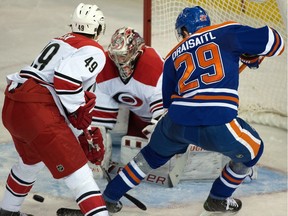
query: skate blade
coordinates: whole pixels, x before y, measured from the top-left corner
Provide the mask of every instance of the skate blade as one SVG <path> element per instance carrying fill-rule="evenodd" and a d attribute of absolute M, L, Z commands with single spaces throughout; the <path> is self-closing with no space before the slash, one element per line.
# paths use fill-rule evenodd
<path fill-rule="evenodd" d="M 202 212 L 200 216 L 220 216 L 224 215 L 222 216 L 228 216 L 235 215 L 239 212 L 213 212 L 206 211 Z"/>

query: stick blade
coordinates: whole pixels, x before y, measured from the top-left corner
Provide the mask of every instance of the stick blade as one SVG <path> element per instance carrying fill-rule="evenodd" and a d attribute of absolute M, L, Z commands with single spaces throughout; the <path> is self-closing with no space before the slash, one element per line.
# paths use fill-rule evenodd
<path fill-rule="evenodd" d="M 185 153 L 184 153 L 176 160 L 175 165 L 171 171 L 169 172 L 168 177 L 169 183 L 169 187 L 174 187 L 178 184 L 181 179 L 186 163 L 189 155 L 189 149 L 188 147 Z"/>

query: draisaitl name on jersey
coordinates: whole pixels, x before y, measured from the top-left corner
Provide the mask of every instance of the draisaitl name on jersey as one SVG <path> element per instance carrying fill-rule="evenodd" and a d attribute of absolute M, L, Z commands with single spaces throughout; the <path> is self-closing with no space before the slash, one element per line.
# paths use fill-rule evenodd
<path fill-rule="evenodd" d="M 192 37 L 179 46 L 172 54 L 172 59 L 175 60 L 175 58 L 183 52 L 196 46 L 202 45 L 202 44 L 213 40 L 217 38 L 214 36 L 213 36 L 212 32 L 209 32 L 202 35 L 196 37 Z"/>

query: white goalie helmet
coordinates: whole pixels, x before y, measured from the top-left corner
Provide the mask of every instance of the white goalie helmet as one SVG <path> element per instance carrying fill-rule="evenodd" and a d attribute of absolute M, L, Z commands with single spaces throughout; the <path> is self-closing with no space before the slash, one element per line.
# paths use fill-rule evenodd
<path fill-rule="evenodd" d="M 94 39 L 98 41 L 100 34 L 104 34 L 106 25 L 105 26 L 105 21 L 103 13 L 97 5 L 92 5 L 88 4 L 80 3 L 75 10 L 72 16 L 72 22 L 71 24 L 72 32 L 78 33 L 82 33 L 90 35 L 95 35 Z"/>
<path fill-rule="evenodd" d="M 136 63 L 138 58 L 143 52 L 143 48 L 145 44 L 143 39 L 136 30 L 130 27 L 123 27 L 116 30 L 112 36 L 111 41 L 108 47 L 108 54 L 111 59 L 117 67 L 119 71 L 119 75 L 123 83 L 128 83 L 134 71 Z"/>

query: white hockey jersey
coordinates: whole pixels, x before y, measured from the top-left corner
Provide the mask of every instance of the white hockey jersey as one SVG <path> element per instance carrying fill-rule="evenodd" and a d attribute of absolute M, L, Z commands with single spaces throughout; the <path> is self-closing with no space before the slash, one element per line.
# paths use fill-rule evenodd
<path fill-rule="evenodd" d="M 61 113 L 65 116 L 65 112 L 71 113 L 77 110 L 81 105 L 85 104 L 84 91 L 88 90 L 95 82 L 96 76 L 104 67 L 106 60 L 103 48 L 95 41 L 79 34 L 69 33 L 65 35 L 51 40 L 36 58 L 31 65 L 25 67 L 18 73 L 12 74 L 7 76 L 8 83 L 14 82 L 14 83 L 24 83 L 27 79 L 32 78 L 36 80 L 41 84 L 47 87 L 50 91 Z"/>
<path fill-rule="evenodd" d="M 118 113 L 120 105 L 126 107 L 138 116 L 144 121 L 148 122 L 153 118 L 157 117 L 163 113 L 162 94 L 162 80 L 163 60 L 159 54 L 152 48 L 146 46 L 143 53 L 138 60 L 132 77 L 126 85 L 121 80 L 119 76 L 118 70 L 113 61 L 111 60 L 106 51 L 106 64 L 103 70 L 99 74 L 96 79 L 96 87 L 95 91 L 96 97 L 96 105 L 93 111 L 92 126 L 100 125 L 112 129 L 116 123 Z"/>

